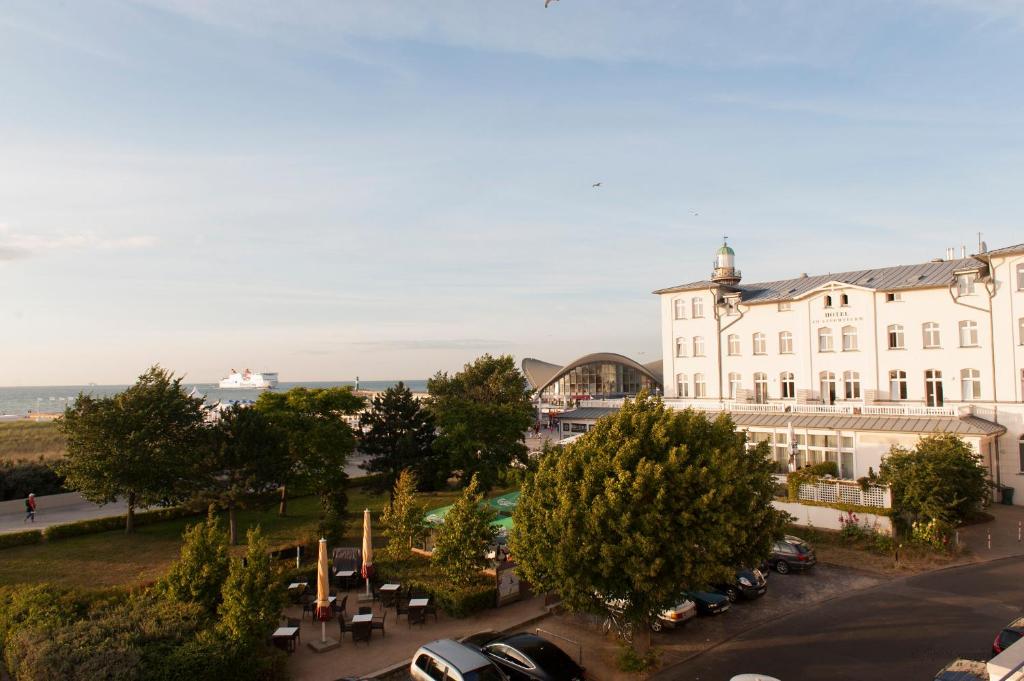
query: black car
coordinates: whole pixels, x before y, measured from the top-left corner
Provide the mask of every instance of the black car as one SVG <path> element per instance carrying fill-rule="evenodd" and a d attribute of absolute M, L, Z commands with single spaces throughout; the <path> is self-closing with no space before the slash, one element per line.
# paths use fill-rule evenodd
<path fill-rule="evenodd" d="M 995 639 L 992 645 L 992 656 L 997 655 L 1024 636 L 1024 616 L 1014 620 L 1001 630 Z"/>
<path fill-rule="evenodd" d="M 791 535 L 786 535 L 783 539 L 774 542 L 771 554 L 768 559 L 768 564 L 781 574 L 786 574 L 793 570 L 800 571 L 808 569 L 816 564 L 816 557 L 813 549 L 806 541 Z"/>
<path fill-rule="evenodd" d="M 712 592 L 702 591 L 685 591 L 684 596 L 695 604 L 700 615 L 712 615 L 724 613 L 730 608 L 731 604 L 730 600 L 724 595 Z"/>
<path fill-rule="evenodd" d="M 715 590 L 728 598 L 730 602 L 735 603 L 742 594 L 743 599 L 752 600 L 765 594 L 767 590 L 767 583 L 764 575 L 759 568 L 751 569 L 741 568 L 736 571 L 732 583 L 715 585 Z"/>
<path fill-rule="evenodd" d="M 490 632 L 470 636 L 463 642 L 478 649 L 489 658 L 513 681 L 583 681 L 586 671 L 561 649 L 549 641 L 533 634 L 523 633 L 503 635 Z"/>

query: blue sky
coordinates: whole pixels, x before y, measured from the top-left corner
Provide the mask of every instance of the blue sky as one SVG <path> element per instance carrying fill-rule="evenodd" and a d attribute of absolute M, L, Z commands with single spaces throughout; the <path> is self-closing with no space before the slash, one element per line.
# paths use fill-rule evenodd
<path fill-rule="evenodd" d="M 1024 3 L 1008 0 L 703 2 L 560 0 L 545 9 L 542 0 L 436 0 L 300 2 L 167 0 L 66 2 L 10 0 L 0 5 L 0 331 L 0 385 L 127 382 L 155 361 L 202 382 L 244 365 L 279 371 L 283 380 L 425 377 L 491 351 L 563 362 L 590 351 L 618 351 L 645 362 L 659 357 L 657 301 L 650 290 L 706 276 L 721 235 L 728 234 L 747 281 L 928 260 L 963 242 L 972 250 L 980 230 L 991 247 L 1024 241 L 1024 89 Z"/>

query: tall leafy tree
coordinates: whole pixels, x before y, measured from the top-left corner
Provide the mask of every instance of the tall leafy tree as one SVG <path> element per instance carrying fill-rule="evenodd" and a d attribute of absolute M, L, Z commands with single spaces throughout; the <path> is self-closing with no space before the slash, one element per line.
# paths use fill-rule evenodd
<path fill-rule="evenodd" d="M 345 465 L 356 444 L 355 434 L 342 417 L 355 414 L 364 406 L 364 400 L 353 393 L 350 387 L 316 389 L 294 388 L 284 393 L 264 392 L 257 401 L 256 408 L 268 416 L 274 424 L 282 430 L 287 441 L 290 464 L 287 480 L 282 480 L 280 514 L 286 514 L 287 484 L 296 483 L 305 485 L 319 497 L 323 521 L 339 522 L 347 503 Z"/>
<path fill-rule="evenodd" d="M 514 461 L 525 462 L 528 451 L 523 441 L 524 435 L 534 418 L 529 389 L 524 377 L 516 366 L 512 357 L 507 355 L 496 357 L 486 354 L 453 375 L 438 373 L 428 381 L 429 407 L 440 430 L 435 446 L 446 455 L 452 470 L 460 471 L 464 483 L 476 473 L 482 490 L 490 489 Z"/>
<path fill-rule="evenodd" d="M 985 472 L 979 455 L 963 440 L 953 434 L 940 434 L 922 438 L 912 451 L 894 445 L 882 463 L 876 480 L 890 486 L 895 510 L 907 522 L 935 520 L 952 524 L 961 522 L 980 506 L 988 491 Z"/>
<path fill-rule="evenodd" d="M 228 549 L 228 538 L 215 515 L 211 512 L 205 521 L 189 526 L 184 533 L 180 557 L 171 567 L 161 585 L 162 591 L 176 601 L 188 603 L 198 603 L 211 615 L 215 613 L 221 601 L 221 590 L 228 576 L 230 560 Z"/>
<path fill-rule="evenodd" d="M 423 536 L 425 531 L 424 518 L 426 510 L 425 504 L 419 501 L 416 494 L 417 482 L 415 474 L 407 469 L 400 473 L 392 491 L 391 502 L 384 508 L 381 518 L 381 523 L 388 537 L 386 553 L 389 557 L 398 560 L 408 557 L 416 540 Z"/>
<path fill-rule="evenodd" d="M 401 471 L 407 468 L 416 471 L 419 480 L 431 489 L 444 482 L 444 466 L 438 466 L 437 455 L 433 449 L 435 437 L 435 427 L 429 411 L 423 407 L 404 383 L 400 382 L 373 398 L 369 409 L 360 415 L 361 434 L 359 444 L 360 451 L 369 457 L 367 469 L 372 472 L 381 474 L 378 482 L 373 484 L 376 491 L 392 491 Z"/>
<path fill-rule="evenodd" d="M 208 427 L 204 457 L 198 463 L 196 501 L 227 510 L 229 540 L 232 545 L 237 544 L 237 526 L 236 511 L 240 508 L 265 507 L 286 479 L 290 468 L 288 443 L 280 429 L 275 426 L 264 412 L 248 407 L 236 405 L 222 412 L 219 419 Z"/>
<path fill-rule="evenodd" d="M 219 609 L 220 626 L 230 640 L 243 643 L 256 644 L 261 642 L 273 631 L 285 602 L 285 593 L 271 562 L 269 549 L 260 529 L 256 527 L 247 531 L 247 550 L 244 558 L 238 557 L 232 559 L 228 576 L 223 587 L 223 601 Z"/>
<path fill-rule="evenodd" d="M 67 455 L 55 468 L 65 477 L 67 486 L 78 491 L 88 500 L 102 505 L 122 498 L 128 505 L 126 532 L 134 532 L 134 512 L 140 507 L 169 504 L 184 498 L 194 485 L 191 476 L 201 443 L 204 412 L 202 399 L 189 397 L 182 389 L 181 378 L 158 366 L 153 366 L 131 387 L 113 396 L 100 398 L 80 393 L 75 405 L 68 407 L 59 423 L 67 441 Z"/>
<path fill-rule="evenodd" d="M 535 474 L 526 480 L 516 509 L 509 543 L 524 577 L 541 589 L 558 591 L 572 609 L 603 613 L 607 599 L 624 599 L 627 619 L 645 626 L 662 610 L 678 602 L 682 588 L 700 588 L 731 578 L 733 568 L 767 557 L 773 537 L 781 535 L 785 515 L 772 508 L 772 465 L 763 449 L 749 449 L 726 414 L 711 422 L 701 412 L 674 412 L 657 399 L 643 394 L 616 413 L 598 421 L 594 429 L 572 444 L 551 451 L 543 457 Z M 637 637 L 634 642 L 640 649 L 649 644 L 649 637 Z"/>
<path fill-rule="evenodd" d="M 471 584 L 480 571 L 488 566 L 487 551 L 495 540 L 497 529 L 490 524 L 495 518 L 495 511 L 483 504 L 475 474 L 458 499 L 445 515 L 444 522 L 437 530 L 431 561 L 451 583 L 460 586 Z"/>

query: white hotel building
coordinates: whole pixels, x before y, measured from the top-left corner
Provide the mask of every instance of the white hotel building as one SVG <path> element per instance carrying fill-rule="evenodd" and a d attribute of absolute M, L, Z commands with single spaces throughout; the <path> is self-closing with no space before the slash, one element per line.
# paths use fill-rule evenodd
<path fill-rule="evenodd" d="M 921 435 L 943 432 L 957 433 L 978 451 L 993 481 L 1017 489 L 1015 503 L 1024 503 L 1024 244 L 957 258 L 948 250 L 947 257 L 926 263 L 744 284 L 732 248 L 725 244 L 719 249 L 710 279 L 654 291 L 660 296 L 665 397 L 673 407 L 730 412 L 740 428 L 748 430 L 752 439 L 771 443 L 781 473 L 787 469 L 792 439 L 797 443 L 796 466 L 828 460 L 837 461 L 842 478 L 855 479 L 875 468 L 894 443 L 912 447 Z"/>

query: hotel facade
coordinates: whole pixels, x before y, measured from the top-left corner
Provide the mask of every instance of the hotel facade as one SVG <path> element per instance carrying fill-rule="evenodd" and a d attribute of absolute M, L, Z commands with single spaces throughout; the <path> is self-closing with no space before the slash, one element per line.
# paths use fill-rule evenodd
<path fill-rule="evenodd" d="M 921 436 L 942 432 L 958 434 L 979 453 L 992 481 L 1016 490 L 1015 503 L 1024 503 L 1024 244 L 957 258 L 953 252 L 931 262 L 744 284 L 732 248 L 725 244 L 717 251 L 711 278 L 654 291 L 660 297 L 665 397 L 668 404 L 679 409 L 691 407 L 711 412 L 727 411 L 753 441 L 770 443 L 780 474 L 796 466 L 835 460 L 842 478 L 854 479 L 876 469 L 893 444 L 912 448 Z M 592 402 L 590 407 L 615 407 Z"/>

